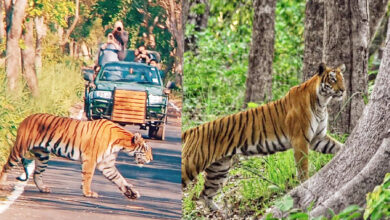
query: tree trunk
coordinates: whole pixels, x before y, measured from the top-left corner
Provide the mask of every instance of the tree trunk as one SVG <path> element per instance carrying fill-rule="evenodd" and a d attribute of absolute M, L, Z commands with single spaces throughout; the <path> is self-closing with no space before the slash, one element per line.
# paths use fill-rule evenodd
<path fill-rule="evenodd" d="M 274 43 L 275 33 L 274 29 L 276 0 L 269 0 L 263 1 L 259 0 L 255 0 L 253 4 L 254 8 L 254 14 L 252 34 L 252 42 L 249 57 L 248 77 L 246 81 L 246 90 L 245 105 L 250 102 L 259 103 L 271 99 L 272 71 L 272 65 L 274 54 Z"/>
<path fill-rule="evenodd" d="M 35 55 L 34 34 L 34 22 L 31 18 L 30 20 L 25 22 L 25 30 L 23 34 L 22 38 L 24 41 L 25 47 L 26 48 L 22 49 L 22 53 L 23 75 L 31 92 L 33 96 L 37 97 L 39 95 L 38 82 L 36 75 L 35 62 Z"/>
<path fill-rule="evenodd" d="M 4 1 L 0 1 L 0 43 L 3 43 L 5 35 L 4 20 L 3 12 L 4 10 Z"/>
<path fill-rule="evenodd" d="M 389 15 L 385 15 L 385 16 L 382 20 L 380 25 L 377 30 L 375 36 L 371 42 L 369 49 L 369 57 L 370 57 L 383 47 L 384 47 L 384 42 L 386 37 L 388 20 L 389 20 Z"/>
<path fill-rule="evenodd" d="M 303 77 L 305 81 L 313 76 L 317 72 L 319 64 L 321 63 L 323 54 L 324 22 L 324 0 L 309 0 L 306 4 L 305 16 L 304 45 L 303 72 Z"/>
<path fill-rule="evenodd" d="M 64 53 L 66 45 L 69 43 L 69 38 L 71 34 L 75 28 L 78 22 L 79 18 L 79 10 L 80 0 L 75 0 L 75 15 L 72 23 L 68 29 L 66 30 L 64 35 L 62 36 L 60 44 L 62 50 Z"/>
<path fill-rule="evenodd" d="M 350 133 L 355 126 L 364 108 L 364 102 L 363 97 L 367 96 L 367 77 L 368 55 L 369 29 L 368 4 L 367 0 L 347 1 L 330 0 L 325 2 L 324 59 L 329 66 L 336 66 L 342 63 L 346 64 L 346 70 L 344 74 L 346 89 L 346 97 L 343 105 L 338 102 L 333 102 L 328 106 L 329 114 L 330 132 Z"/>
<path fill-rule="evenodd" d="M 364 110 L 361 118 L 346 143 L 344 148 L 322 169 L 312 177 L 289 193 L 294 198 L 294 206 L 298 208 L 305 209 L 313 203 L 314 205 L 310 214 L 312 217 L 322 215 L 329 216 L 329 208 L 337 213 L 350 205 L 355 204 L 362 206 L 366 203 L 365 197 L 366 193 L 372 191 L 375 186 L 380 184 L 383 180 L 385 173 L 390 172 L 390 142 L 389 138 L 390 120 L 390 83 L 390 31 L 387 32 L 386 46 L 380 68 L 370 100 Z M 271 209 L 279 218 L 282 213 L 275 208 Z"/>
<path fill-rule="evenodd" d="M 19 45 L 19 40 L 21 36 L 22 30 L 22 24 L 27 4 L 27 0 L 21 0 L 15 1 L 12 5 L 10 1 L 5 0 L 7 15 L 7 35 L 6 58 L 6 72 L 8 80 L 8 87 L 11 91 L 15 91 L 17 87 L 17 83 L 20 69 L 21 61 L 21 51 Z"/>
<path fill-rule="evenodd" d="M 195 32 L 200 32 L 207 27 L 208 19 L 210 12 L 210 6 L 208 0 L 196 0 L 190 2 L 188 7 L 189 7 L 186 20 L 188 24 L 192 24 L 196 27 L 194 28 Z M 189 35 L 191 36 L 186 36 L 185 43 L 185 50 L 193 50 L 193 52 L 196 48 L 196 39 L 195 35 Z M 193 13 L 190 9 L 195 7 L 203 9 L 201 10 L 195 10 Z"/>
<path fill-rule="evenodd" d="M 172 40 L 176 42 L 176 47 L 173 53 L 175 60 L 174 64 L 175 80 L 176 85 L 181 86 L 182 84 L 183 66 L 184 44 L 184 32 L 183 13 L 183 9 L 182 0 L 158 0 L 158 4 L 166 10 L 168 18 L 166 21 L 166 25 L 170 33 L 172 34 L 173 38 Z"/>
<path fill-rule="evenodd" d="M 37 70 L 38 74 L 41 71 L 42 67 L 42 43 L 43 39 L 46 35 L 46 26 L 45 26 L 43 17 L 35 17 L 34 20 L 35 24 L 36 36 L 36 47 L 35 66 Z"/>
<path fill-rule="evenodd" d="M 370 0 L 369 3 L 369 17 L 370 37 L 370 43 L 374 39 L 376 31 L 378 30 L 379 24 L 380 26 L 382 20 L 385 15 L 387 9 L 388 1 L 390 0 Z"/>

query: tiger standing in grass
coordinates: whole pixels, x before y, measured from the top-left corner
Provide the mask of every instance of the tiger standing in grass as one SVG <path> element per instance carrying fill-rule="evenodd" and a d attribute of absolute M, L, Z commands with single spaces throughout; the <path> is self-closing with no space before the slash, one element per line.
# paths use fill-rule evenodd
<path fill-rule="evenodd" d="M 344 146 L 326 134 L 328 118 L 327 105 L 331 99 L 341 100 L 345 89 L 343 75 L 345 64 L 335 68 L 331 68 L 322 63 L 319 67 L 318 73 L 304 83 L 294 87 L 282 98 L 264 105 L 218 119 L 188 130 L 182 134 L 183 149 L 182 154 L 182 182 L 183 188 L 198 176 L 200 172 L 205 171 L 205 183 L 199 199 L 204 201 L 207 207 L 218 211 L 218 206 L 213 202 L 213 198 L 224 183 L 232 164 L 232 156 L 238 154 L 249 156 L 254 155 L 267 155 L 293 148 L 297 168 L 298 178 L 303 181 L 308 178 L 308 148 L 324 153 L 336 153 Z"/>
<path fill-rule="evenodd" d="M 50 153 L 73 160 L 80 160 L 82 163 L 82 188 L 84 196 L 89 197 L 99 197 L 96 192 L 91 191 L 91 184 L 93 175 L 96 168 L 102 172 L 105 177 L 117 185 L 124 195 L 130 199 L 138 199 L 140 195 L 131 184 L 128 183 L 118 171 L 115 166 L 115 161 L 119 151 L 123 151 L 129 155 L 134 156 L 137 164 L 142 165 L 153 160 L 152 150 L 139 133 L 133 134 L 110 121 L 105 119 L 93 121 L 82 121 L 69 118 L 55 116 L 47 114 L 34 114 L 23 120 L 19 126 L 15 143 L 12 149 L 7 162 L 4 166 L 0 174 L 0 184 L 4 184 L 6 180 L 8 171 L 20 161 L 23 163 L 26 179 L 18 178 L 19 180 L 26 181 L 29 175 L 27 169 L 29 162 L 25 157 L 29 151 L 34 155 L 35 165 L 35 170 L 33 175 L 35 184 L 40 191 L 48 193 L 51 190 L 43 183 L 42 174 L 46 169 L 49 159 Z"/>

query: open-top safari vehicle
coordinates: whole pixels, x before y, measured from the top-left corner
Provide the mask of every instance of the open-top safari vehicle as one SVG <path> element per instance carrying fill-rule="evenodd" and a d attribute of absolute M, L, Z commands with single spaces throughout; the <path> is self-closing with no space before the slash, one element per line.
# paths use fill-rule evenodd
<path fill-rule="evenodd" d="M 163 84 L 160 72 L 157 68 L 143 63 L 132 62 L 134 59 L 133 51 L 128 51 L 128 57 L 123 61 L 110 62 L 101 67 L 99 72 L 96 75 L 92 69 L 83 69 L 84 79 L 89 82 L 85 89 L 85 96 L 84 109 L 89 120 L 104 118 L 114 121 L 122 125 L 131 124 L 140 126 L 140 129 L 149 129 L 148 133 L 150 138 L 164 140 L 165 134 L 165 127 L 167 115 L 168 96 L 170 89 L 163 86 Z"/>

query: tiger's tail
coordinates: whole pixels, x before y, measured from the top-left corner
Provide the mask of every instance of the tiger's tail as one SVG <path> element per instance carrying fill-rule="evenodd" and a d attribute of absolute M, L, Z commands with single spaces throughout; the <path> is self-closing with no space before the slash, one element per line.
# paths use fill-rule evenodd
<path fill-rule="evenodd" d="M 17 165 L 19 161 L 19 157 L 14 153 L 14 149 L 13 148 L 11 153 L 8 159 L 4 166 L 2 168 L 0 175 L 0 183 L 2 183 L 6 181 L 8 171 L 13 167 Z"/>
<path fill-rule="evenodd" d="M 3 167 L 0 174 L 0 182 L 4 182 L 6 180 L 7 176 L 7 172 L 13 167 L 17 166 L 20 161 L 21 161 L 24 167 L 24 171 L 26 171 L 20 176 L 16 178 L 19 180 L 24 181 L 28 180 L 28 177 L 31 172 L 31 166 L 29 165 L 32 161 L 25 159 L 24 156 L 26 153 L 28 149 L 24 148 L 23 149 L 22 140 L 24 136 L 22 133 L 23 128 L 22 130 L 21 128 L 25 126 L 25 121 L 23 121 L 20 126 L 18 130 L 18 132 L 15 143 L 12 149 L 8 159 L 6 163 Z"/>

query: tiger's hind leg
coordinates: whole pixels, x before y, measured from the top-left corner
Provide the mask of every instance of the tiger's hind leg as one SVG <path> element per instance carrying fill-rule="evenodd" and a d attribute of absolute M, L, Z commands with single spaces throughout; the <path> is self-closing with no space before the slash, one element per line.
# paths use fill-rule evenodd
<path fill-rule="evenodd" d="M 44 150 L 40 149 L 34 149 L 32 151 L 35 157 L 34 159 L 35 161 L 35 166 L 34 177 L 34 181 L 37 187 L 40 191 L 41 192 L 45 193 L 49 193 L 51 192 L 50 188 L 46 186 L 43 182 L 42 177 L 42 175 L 46 168 L 49 160 L 49 152 L 45 152 Z"/>
<path fill-rule="evenodd" d="M 220 209 L 215 203 L 213 200 L 214 196 L 218 193 L 219 190 L 227 180 L 228 173 L 232 165 L 232 161 L 231 157 L 226 157 L 212 164 L 207 168 L 205 170 L 206 173 L 204 187 L 203 191 L 201 192 L 200 199 L 204 201 L 207 207 L 214 211 L 220 210 Z"/>

